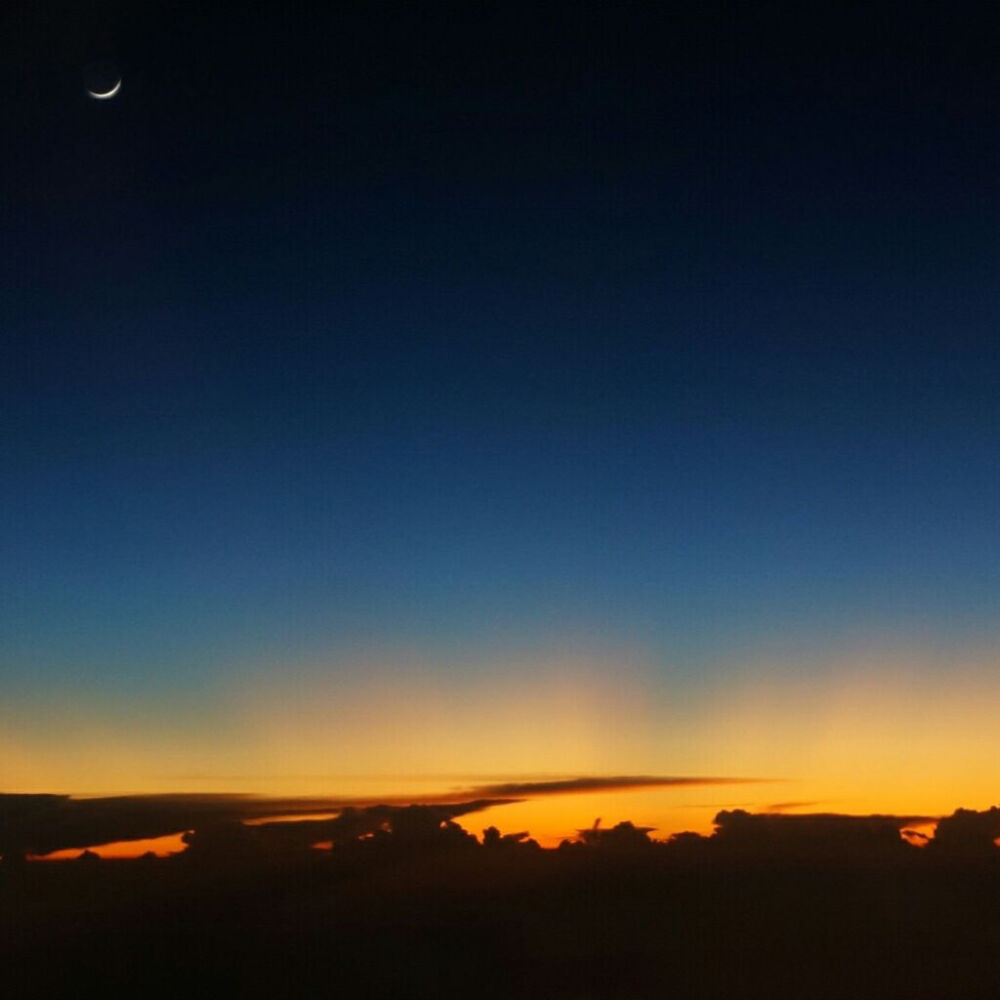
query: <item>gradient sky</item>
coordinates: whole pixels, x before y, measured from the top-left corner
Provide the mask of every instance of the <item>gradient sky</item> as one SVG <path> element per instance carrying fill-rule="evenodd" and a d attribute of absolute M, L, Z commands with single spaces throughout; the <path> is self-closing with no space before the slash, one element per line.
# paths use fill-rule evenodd
<path fill-rule="evenodd" d="M 823 799 L 824 808 L 921 812 L 993 805 L 999 778 L 989 732 L 1000 706 L 1000 511 L 996 31 L 955 9 L 926 17 L 907 5 L 684 5 L 664 27 L 662 6 L 561 4 L 496 9 L 353 5 L 322 13 L 268 4 L 233 21 L 220 11 L 110 2 L 91 5 L 13 4 L 2 13 L 0 211 L 0 788 L 11 791 L 342 791 L 358 781 L 389 791 L 410 780 L 449 786 L 480 774 L 680 774 L 786 779 L 767 801 Z M 121 95 L 104 103 L 85 98 L 82 67 L 110 55 L 125 74 Z"/>

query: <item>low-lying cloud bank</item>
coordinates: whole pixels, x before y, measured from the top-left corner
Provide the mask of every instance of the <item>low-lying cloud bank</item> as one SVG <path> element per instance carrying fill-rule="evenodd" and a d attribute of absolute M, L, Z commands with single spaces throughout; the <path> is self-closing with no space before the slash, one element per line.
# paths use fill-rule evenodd
<path fill-rule="evenodd" d="M 903 828 L 934 822 L 935 817 L 912 815 L 850 815 L 830 813 L 797 814 L 793 815 L 781 812 L 751 813 L 739 809 L 721 811 L 715 818 L 716 831 L 712 839 L 721 847 L 749 854 L 774 854 L 787 857 L 802 854 L 815 855 L 855 853 L 862 854 L 874 851 L 892 851 L 908 847 L 901 836 Z"/>
<path fill-rule="evenodd" d="M 76 799 L 63 795 L 0 795 L 0 853 L 3 857 L 44 856 L 60 850 L 90 848 L 112 843 L 182 834 L 191 851 L 302 849 L 321 842 L 343 845 L 374 836 L 415 844 L 439 840 L 442 833 L 475 843 L 454 821 L 458 817 L 535 796 L 649 787 L 729 783 L 735 779 L 644 777 L 600 777 L 497 783 L 466 791 L 464 799 L 453 793 L 412 802 L 264 798 L 238 795 L 153 795 Z M 949 816 L 899 815 L 789 814 L 780 810 L 800 803 L 777 803 L 778 811 L 751 813 L 738 808 L 717 813 L 714 835 L 678 834 L 659 846 L 706 848 L 742 856 L 808 857 L 881 854 L 911 850 L 910 841 L 922 839 L 929 854 L 944 857 L 994 856 L 1000 832 L 1000 806 L 983 811 L 959 809 Z M 625 824 L 618 831 L 581 830 L 580 845 L 654 845 L 648 829 Z M 915 835 L 907 827 L 936 825 L 935 836 Z M 329 817 L 306 816 L 329 811 Z"/>
<path fill-rule="evenodd" d="M 312 834 L 314 840 L 339 839 L 353 824 L 358 837 L 383 825 L 403 807 L 413 805 L 442 807 L 440 823 L 468 813 L 534 796 L 661 787 L 736 784 L 758 779 L 645 775 L 641 776 L 582 776 L 550 780 L 501 782 L 428 795 L 379 797 L 280 798 L 233 794 L 167 794 L 80 798 L 48 794 L 0 794 L 0 856 L 23 854 L 43 856 L 59 850 L 95 847 L 114 842 L 149 839 L 182 833 L 211 825 L 326 812 L 339 814 L 333 819 L 262 824 L 272 830 L 268 836 L 299 839 Z"/>
<path fill-rule="evenodd" d="M 124 796 L 76 799 L 66 795 L 18 795 L 1 794 L 0 799 L 0 855 L 25 853 L 41 856 L 62 849 L 91 847 L 118 841 L 150 839 L 183 832 L 212 822 L 241 821 L 285 811 L 314 811 L 315 803 L 257 799 L 249 796 L 180 794 Z"/>

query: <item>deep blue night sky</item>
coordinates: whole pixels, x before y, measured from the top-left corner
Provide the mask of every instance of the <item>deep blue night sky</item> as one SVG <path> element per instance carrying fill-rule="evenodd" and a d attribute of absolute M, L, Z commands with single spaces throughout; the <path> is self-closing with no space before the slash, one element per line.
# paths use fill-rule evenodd
<path fill-rule="evenodd" d="M 1000 593 L 997 347 L 997 38 L 961 6 L 921 20 L 910 5 L 703 5 L 663 21 L 651 4 L 428 13 L 366 6 L 320 14 L 294 6 L 243 15 L 108 3 L 84 11 L 29 4 L 4 15 L 0 392 L 0 684 L 26 698 L 69 683 L 100 692 L 190 689 L 238 674 L 241 662 L 387 642 L 433 657 L 546 640 L 637 644 L 685 676 L 773 644 L 816 648 L 880 636 L 993 641 Z M 84 97 L 81 66 L 109 54 L 125 75 L 121 96 L 102 104 Z"/>

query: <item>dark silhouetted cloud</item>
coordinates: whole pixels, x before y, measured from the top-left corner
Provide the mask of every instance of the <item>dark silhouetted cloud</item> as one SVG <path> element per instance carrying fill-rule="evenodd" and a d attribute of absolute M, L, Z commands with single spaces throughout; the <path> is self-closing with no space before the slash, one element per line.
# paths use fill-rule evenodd
<path fill-rule="evenodd" d="M 23 853 L 42 855 L 66 848 L 85 848 L 117 841 L 153 838 L 186 831 L 206 822 L 245 819 L 274 812 L 275 803 L 236 795 L 180 795 L 125 796 L 77 799 L 66 796 L 44 795 L 0 795 L 0 851 L 3 855 Z"/>
<path fill-rule="evenodd" d="M 507 798 L 492 798 L 453 803 L 414 803 L 403 805 L 383 803 L 366 807 L 346 806 L 337 816 L 326 819 L 275 821 L 256 825 L 252 828 L 274 844 L 301 847 L 324 841 L 331 841 L 336 845 L 350 842 L 366 835 L 381 831 L 390 832 L 397 837 L 415 839 L 433 836 L 442 826 L 458 817 L 499 805 L 509 804 L 518 800 Z"/>
<path fill-rule="evenodd" d="M 590 792 L 609 792 L 643 788 L 704 786 L 749 783 L 765 779 L 723 777 L 641 776 L 582 776 L 534 781 L 508 781 L 423 796 L 296 798 L 263 797 L 239 794 L 173 794 L 78 798 L 62 795 L 0 795 L 0 856 L 45 855 L 58 850 L 93 847 L 114 842 L 154 838 L 225 824 L 280 817 L 282 822 L 266 823 L 260 838 L 270 843 L 332 840 L 340 842 L 403 822 L 400 810 L 412 806 L 439 807 L 438 825 L 463 814 L 527 797 Z M 292 821 L 295 814 L 335 813 L 330 819 Z"/>
<path fill-rule="evenodd" d="M 950 816 L 940 819 L 937 825 L 934 837 L 927 847 L 937 854 L 960 857 L 975 857 L 990 853 L 996 850 L 995 840 L 1000 836 L 1000 807 L 994 806 L 988 810 L 978 811 L 959 808 Z"/>
<path fill-rule="evenodd" d="M 902 829 L 910 825 L 934 821 L 934 817 L 919 816 L 869 815 L 863 816 L 827 813 L 792 815 L 780 813 L 750 813 L 740 809 L 720 812 L 715 818 L 716 831 L 713 839 L 719 846 L 746 853 L 788 856 L 860 856 L 910 849 L 901 836 Z"/>
<path fill-rule="evenodd" d="M 587 846 L 620 851 L 630 851 L 652 847 L 653 843 L 649 836 L 654 827 L 635 826 L 631 821 L 624 821 L 609 829 L 602 829 L 597 820 L 592 827 L 578 830 L 579 842 Z"/>
<path fill-rule="evenodd" d="M 288 842 L 350 839 L 345 831 L 356 827 L 358 837 L 385 827 L 401 808 L 413 805 L 446 807 L 439 822 L 473 811 L 527 797 L 590 792 L 609 792 L 643 788 L 704 786 L 751 783 L 771 779 L 644 775 L 636 776 L 580 776 L 544 780 L 500 782 L 435 794 L 417 796 L 297 798 L 264 797 L 240 794 L 183 794 L 137 795 L 79 799 L 64 795 L 0 795 L 0 855 L 45 855 L 61 849 L 87 848 L 118 841 L 145 839 L 182 833 L 215 824 L 282 817 L 263 836 L 273 843 L 284 837 Z M 336 813 L 330 820 L 289 821 L 295 814 Z"/>
<path fill-rule="evenodd" d="M 678 786 L 702 786 L 753 783 L 772 779 L 713 777 L 667 776 L 645 776 L 587 776 L 539 781 L 519 781 L 481 785 L 468 790 L 469 794 L 531 797 L 544 795 L 610 791 L 624 791 L 629 789 Z"/>
<path fill-rule="evenodd" d="M 268 798 L 226 794 L 125 796 L 81 799 L 60 795 L 0 795 L 0 856 L 43 855 L 67 848 L 88 848 L 119 841 L 139 840 L 211 828 L 224 829 L 229 825 L 264 817 L 328 811 L 339 814 L 330 819 L 261 823 L 258 841 L 268 844 L 310 842 L 327 839 L 340 841 L 399 824 L 413 804 L 378 803 L 361 806 L 339 800 Z M 511 802 L 511 798 L 492 797 L 451 803 L 418 804 L 429 822 L 439 825 L 459 815 Z"/>

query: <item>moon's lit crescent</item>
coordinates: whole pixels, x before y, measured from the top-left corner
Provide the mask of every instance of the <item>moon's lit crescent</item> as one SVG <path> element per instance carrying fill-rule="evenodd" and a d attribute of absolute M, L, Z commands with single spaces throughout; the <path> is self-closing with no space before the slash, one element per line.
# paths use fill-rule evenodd
<path fill-rule="evenodd" d="M 88 90 L 88 95 L 95 99 L 102 100 L 110 99 L 115 96 L 121 88 L 122 84 L 122 80 L 120 78 L 111 90 L 101 93 Z"/>

